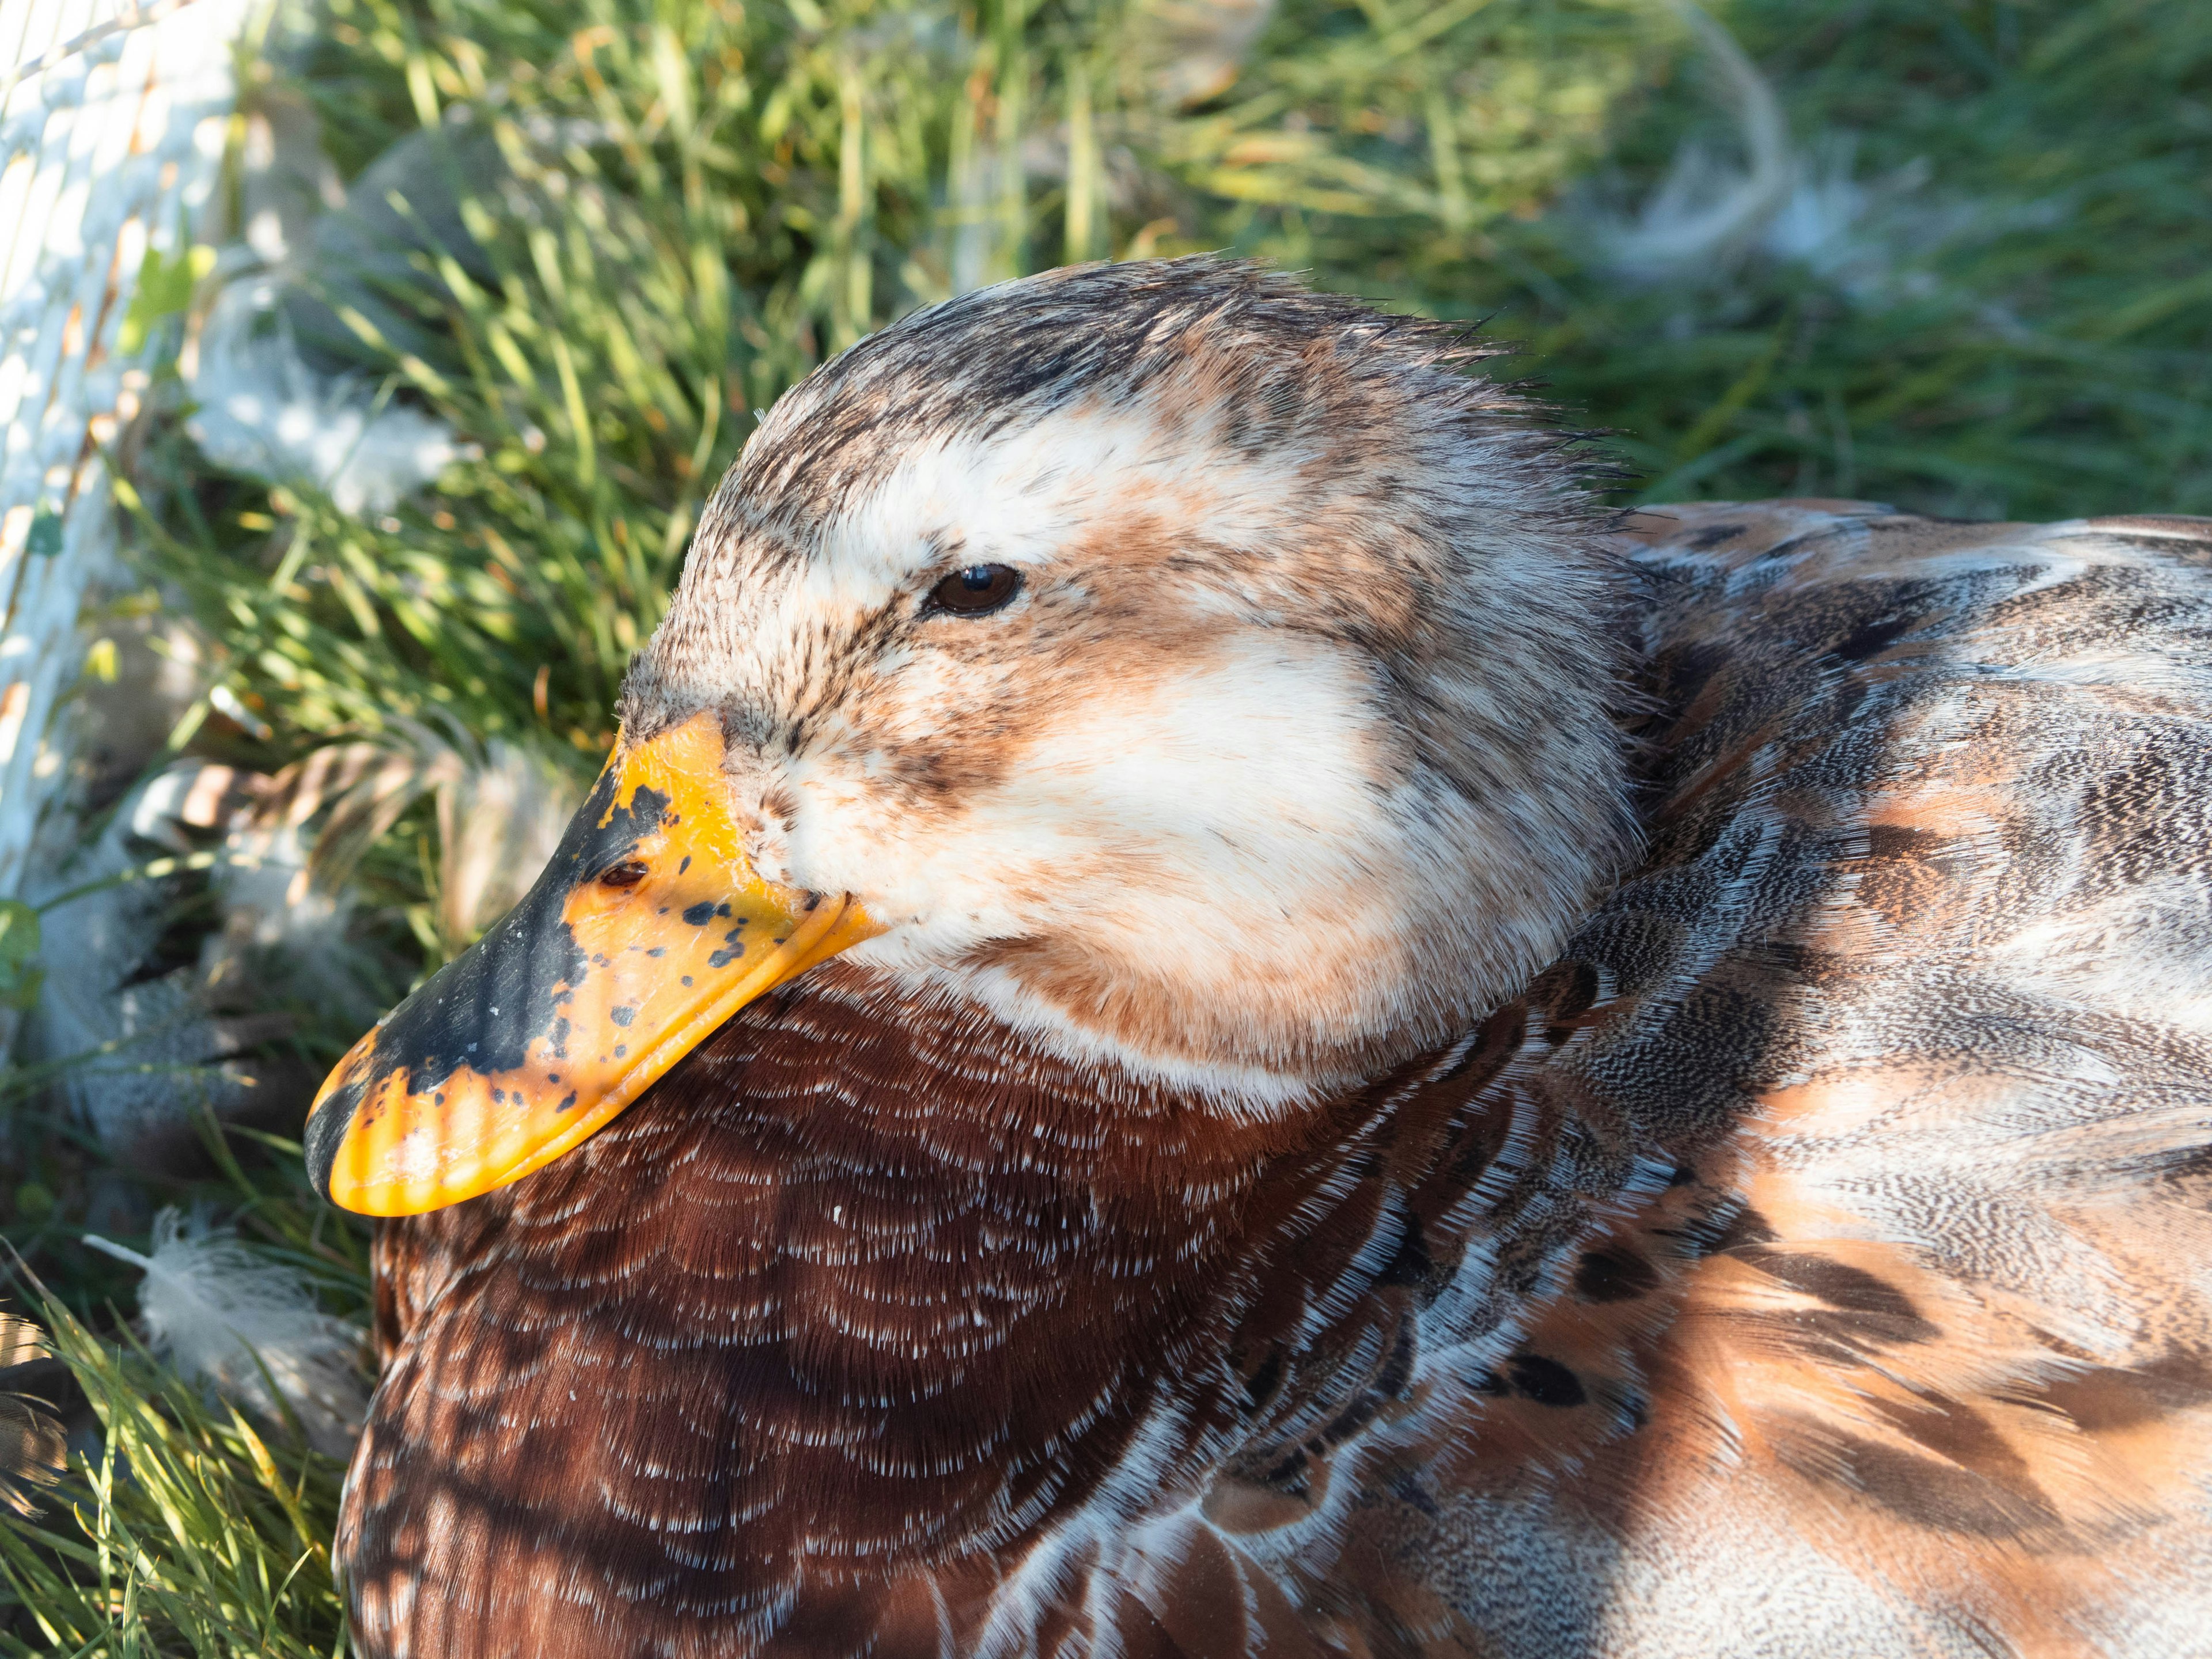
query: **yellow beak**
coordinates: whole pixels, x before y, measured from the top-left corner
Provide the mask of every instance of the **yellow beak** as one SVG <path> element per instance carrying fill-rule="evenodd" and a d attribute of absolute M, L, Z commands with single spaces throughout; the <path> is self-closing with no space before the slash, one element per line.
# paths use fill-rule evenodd
<path fill-rule="evenodd" d="M 423 1212 L 477 1195 L 527 1175 L 592 1135 L 746 1003 L 827 957 L 881 931 L 852 901 L 770 885 L 752 872 L 726 802 L 720 724 L 705 714 L 645 742 L 619 746 L 529 895 L 483 938 L 426 982 L 350 1049 L 317 1095 L 304 1133 L 308 1168 L 319 1191 L 345 1209 L 384 1217 Z"/>

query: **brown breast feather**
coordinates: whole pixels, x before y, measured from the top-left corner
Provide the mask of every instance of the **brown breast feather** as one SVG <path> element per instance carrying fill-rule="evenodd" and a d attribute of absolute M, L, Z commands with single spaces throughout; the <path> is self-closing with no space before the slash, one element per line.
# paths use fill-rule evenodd
<path fill-rule="evenodd" d="M 1668 509 L 1626 535 L 1647 575 L 1649 857 L 1534 985 L 1458 1045 L 1291 1124 L 1259 1127 L 1036 1057 L 967 1011 L 908 1006 L 836 963 L 736 1021 L 582 1151 L 500 1194 L 380 1232 L 378 1322 L 388 1369 L 350 1480 L 342 1532 L 366 1655 L 1261 1654 L 2188 1653 L 2212 1626 L 2212 1316 L 2203 1288 L 2212 1170 L 2212 524 L 2157 518 L 2044 527 L 1943 525 L 1844 502 Z"/>

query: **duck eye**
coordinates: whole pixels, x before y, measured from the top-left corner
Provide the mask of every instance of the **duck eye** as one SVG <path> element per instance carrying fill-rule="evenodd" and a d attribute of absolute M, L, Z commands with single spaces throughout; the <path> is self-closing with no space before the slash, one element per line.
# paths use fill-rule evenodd
<path fill-rule="evenodd" d="M 926 611 L 940 611 L 963 616 L 980 616 L 1001 609 L 1017 595 L 1022 585 L 1019 573 L 1003 564 L 983 564 L 966 568 L 942 579 L 930 592 Z"/>

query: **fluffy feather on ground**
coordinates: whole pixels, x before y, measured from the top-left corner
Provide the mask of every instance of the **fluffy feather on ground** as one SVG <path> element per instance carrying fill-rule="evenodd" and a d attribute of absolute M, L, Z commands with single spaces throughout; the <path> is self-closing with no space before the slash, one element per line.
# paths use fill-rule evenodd
<path fill-rule="evenodd" d="M 252 1250 L 229 1228 L 216 1225 L 204 1214 L 185 1215 L 170 1207 L 155 1217 L 150 1256 L 88 1233 L 84 1243 L 141 1269 L 140 1313 L 149 1346 L 183 1374 L 272 1418 L 288 1407 L 297 1415 L 313 1445 L 333 1455 L 345 1455 L 360 1426 L 368 1395 L 362 1369 L 364 1333 L 319 1310 L 311 1286 L 300 1273 Z"/>

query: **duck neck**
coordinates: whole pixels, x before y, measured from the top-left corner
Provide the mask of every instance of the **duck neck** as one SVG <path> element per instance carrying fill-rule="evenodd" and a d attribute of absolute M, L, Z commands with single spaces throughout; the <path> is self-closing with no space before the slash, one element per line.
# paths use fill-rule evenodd
<path fill-rule="evenodd" d="M 1326 1106 L 1264 1121 L 1034 1053 L 974 1006 L 916 1004 L 866 970 L 832 963 L 731 1021 L 635 1106 L 568 1157 L 483 1198 L 385 1231 L 379 1285 L 400 1338 L 349 1485 L 345 1547 L 364 1585 L 449 1580 L 482 1605 L 555 1606 L 554 1588 L 619 1569 L 654 1610 L 634 1616 L 679 1633 L 700 1608 L 793 1632 L 790 1652 L 817 1652 L 861 1604 L 924 1580 L 972 1613 L 1048 1528 L 1156 1504 L 1258 1435 L 1270 1466 L 1327 1423 L 1363 1423 L 1403 1385 L 1407 1309 L 1437 1291 L 1491 1205 L 1469 1206 L 1472 1182 L 1499 1176 L 1502 1206 L 1556 1164 L 1551 1135 L 1486 1091 L 1532 1028 L 1525 1008 L 1502 1009 L 1460 1044 Z M 1346 1341 L 1312 1353 L 1316 1314 L 1364 1308 L 1359 1285 L 1389 1287 Z M 439 1504 L 465 1498 L 483 1532 L 438 1531 Z"/>
<path fill-rule="evenodd" d="M 1200 1097 L 1130 1082 L 1108 1066 L 1080 1067 L 1021 1043 L 975 1008 L 918 1005 L 868 972 L 831 963 L 772 1006 L 738 1018 L 672 1079 L 660 1109 L 685 1124 L 704 1159 L 731 1166 L 760 1201 L 747 1206 L 745 1255 L 781 1379 L 775 1391 L 815 1419 L 793 1438 L 831 1443 L 866 1436 L 880 1448 L 865 1471 L 848 1459 L 823 1469 L 824 1483 L 790 1482 L 848 1528 L 854 1512 L 935 1518 L 939 1548 L 1002 1541 L 1121 1462 L 1164 1384 L 1223 1372 L 1205 1352 L 1223 1340 L 1204 1316 L 1228 1266 L 1246 1247 L 1254 1197 L 1271 1165 L 1326 1133 L 1332 1114 L 1315 1109 L 1264 1121 L 1231 1115 Z"/>

